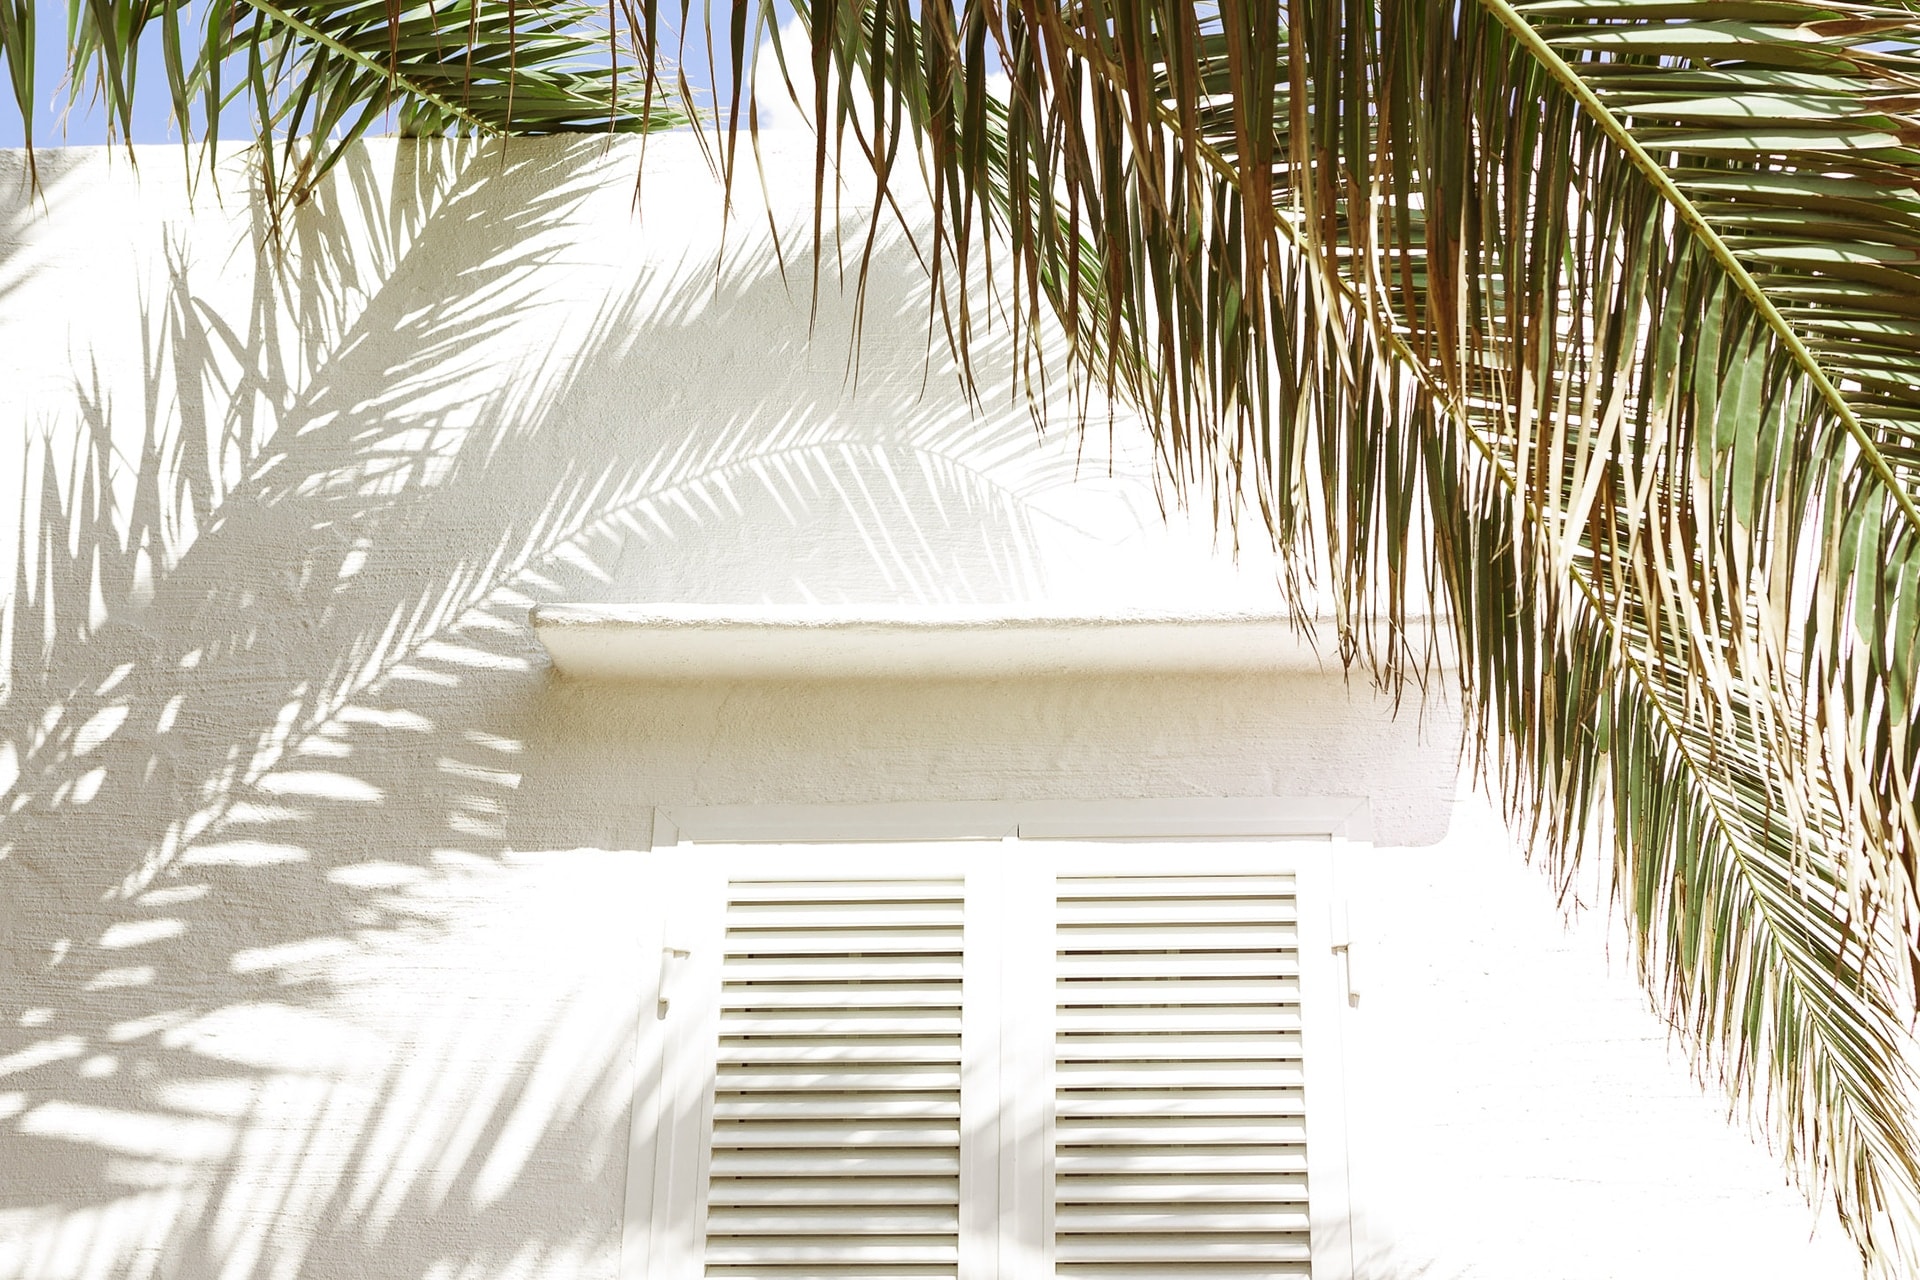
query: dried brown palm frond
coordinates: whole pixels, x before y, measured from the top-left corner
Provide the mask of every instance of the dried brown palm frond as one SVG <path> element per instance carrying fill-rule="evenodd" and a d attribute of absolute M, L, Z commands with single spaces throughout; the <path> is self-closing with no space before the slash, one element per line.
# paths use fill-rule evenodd
<path fill-rule="evenodd" d="M 877 197 L 924 172 L 937 210 L 932 257 L 955 283 L 981 254 L 1003 253 L 1015 315 L 1052 314 L 1072 337 L 1081 369 L 1147 410 L 1173 481 L 1228 508 L 1248 493 L 1276 542 L 1307 565 L 1324 555 L 1343 651 L 1393 681 L 1415 663 L 1412 617 L 1450 616 L 1476 739 L 1554 872 L 1606 859 L 1646 980 L 1700 1063 L 1764 1116 L 1790 1164 L 1835 1201 L 1866 1255 L 1890 1273 L 1914 1274 L 1920 1175 L 1911 1060 L 1920 772 L 1920 22 L 1911 8 L 1772 0 L 1293 0 L 1280 6 L 1186 0 L 969 0 L 955 8 L 848 0 L 809 13 L 819 144 L 867 156 Z M 949 282 L 942 301 L 964 319 L 971 301 Z"/>

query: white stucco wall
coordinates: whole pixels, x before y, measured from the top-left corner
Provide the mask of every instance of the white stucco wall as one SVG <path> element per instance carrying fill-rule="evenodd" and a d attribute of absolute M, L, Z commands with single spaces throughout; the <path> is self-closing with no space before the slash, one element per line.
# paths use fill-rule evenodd
<path fill-rule="evenodd" d="M 242 181 L 187 196 L 175 151 L 43 153 L 43 196 L 27 199 L 20 155 L 0 152 L 0 486 L 19 514 L 0 523 L 5 688 L 0 725 L 0 1277 L 611 1277 L 617 1260 L 637 957 L 626 925 L 654 805 L 1263 795 L 1367 798 L 1377 847 L 1345 856 L 1365 998 L 1347 1015 L 1350 1119 L 1364 1274 L 1377 1280 L 1849 1276 L 1857 1271 L 1836 1232 L 1786 1188 L 1774 1162 L 1695 1088 L 1592 918 L 1573 931 L 1477 800 L 1455 810 L 1454 717 L 1442 703 L 1392 708 L 1338 673 L 1062 679 L 603 685 L 554 680 L 525 623 L 531 604 L 557 601 L 1273 608 L 1271 565 L 1221 552 L 1205 520 L 1162 521 L 1147 459 L 1127 420 L 1037 439 L 1024 406 L 991 378 L 970 412 L 926 327 L 918 269 L 896 239 L 880 252 L 855 379 L 848 368 L 851 297 L 829 274 L 811 338 L 803 225 L 810 157 L 789 143 L 769 160 L 788 241 L 784 284 L 751 206 L 733 224 L 721 270 L 717 189 L 686 138 L 650 142 L 642 217 L 631 212 L 634 148 L 519 143 L 506 154 L 379 143 L 358 153 L 269 270 Z"/>

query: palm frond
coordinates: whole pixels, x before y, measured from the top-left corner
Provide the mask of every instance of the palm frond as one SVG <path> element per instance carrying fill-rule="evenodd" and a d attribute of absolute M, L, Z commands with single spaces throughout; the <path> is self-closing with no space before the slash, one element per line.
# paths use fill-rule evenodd
<path fill-rule="evenodd" d="M 21 117 L 27 147 L 30 170 L 37 181 L 32 147 L 37 93 L 35 77 L 36 29 L 34 0 L 0 0 L 0 61 L 6 64 L 10 86 Z"/>
<path fill-rule="evenodd" d="M 1056 317 L 1083 371 L 1146 409 L 1173 482 L 1225 512 L 1246 501 L 1304 567 L 1323 553 L 1343 652 L 1393 682 L 1420 667 L 1412 614 L 1450 614 L 1477 741 L 1556 875 L 1607 858 L 1647 982 L 1703 1067 L 1766 1116 L 1790 1164 L 1831 1195 L 1865 1252 L 1892 1273 L 1914 1272 L 1920 1177 L 1911 1059 L 1920 818 L 1920 26 L 1910 8 L 1781 0 L 1365 0 L 970 3 L 913 14 L 896 0 L 838 0 L 809 14 L 820 154 L 853 140 L 884 197 L 910 133 L 932 190 L 945 305 L 966 323 L 966 265 L 996 249 L 1009 255 L 1013 314 Z"/>
<path fill-rule="evenodd" d="M 1449 614 L 1477 742 L 1556 874 L 1606 858 L 1648 982 L 1702 1064 L 1767 1117 L 1791 1164 L 1832 1195 L 1866 1254 L 1892 1273 L 1915 1271 L 1920 1158 L 1910 1060 L 1920 924 L 1920 48 L 1912 5 L 1780 0 L 1292 0 L 1277 8 L 1226 0 L 967 0 L 955 9 L 896 0 L 827 0 L 806 10 L 820 205 L 829 167 L 871 169 L 877 210 L 902 172 L 923 173 L 934 203 L 936 300 L 964 364 L 971 347 L 970 269 L 1003 254 L 1018 352 L 1030 353 L 1046 314 L 1064 329 L 1081 374 L 1144 408 L 1174 484 L 1230 518 L 1247 503 L 1299 565 L 1295 587 L 1323 589 L 1346 656 L 1393 684 L 1423 666 L 1414 614 Z M 662 107 L 659 0 L 620 4 L 637 62 L 583 34 L 595 11 L 577 0 L 428 4 L 210 0 L 192 33 L 185 3 L 76 0 L 68 76 L 95 86 L 125 131 L 143 33 L 157 22 L 175 111 L 213 137 L 224 105 L 251 103 L 274 207 L 295 201 L 389 108 L 414 133 L 646 129 L 692 115 L 690 86 L 676 78 L 679 113 Z M 32 127 L 31 5 L 1 2 L 0 50 Z M 737 0 L 723 36 L 736 87 L 764 35 L 773 14 Z M 720 164 L 730 180 L 743 116 L 735 96 Z"/>
<path fill-rule="evenodd" d="M 522 135 L 570 132 L 640 132 L 683 124 L 687 115 L 660 92 L 659 67 L 637 29 L 621 25 L 619 11 L 584 0 L 442 0 L 438 3 L 362 0 L 305 3 L 288 0 L 80 0 L 70 8 L 67 79 L 75 94 L 93 91 L 117 133 L 131 138 L 140 55 L 156 32 L 176 125 L 184 142 L 218 146 L 223 111 L 238 103 L 249 107 L 269 205 L 277 210 L 304 201 L 349 145 L 391 117 L 404 135 Z M 8 0 L 0 12 L 0 45 L 31 146 L 36 86 L 30 5 Z"/>

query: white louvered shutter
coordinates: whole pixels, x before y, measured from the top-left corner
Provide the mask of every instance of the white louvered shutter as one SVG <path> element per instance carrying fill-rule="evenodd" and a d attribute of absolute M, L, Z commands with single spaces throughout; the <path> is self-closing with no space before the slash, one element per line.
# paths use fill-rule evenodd
<path fill-rule="evenodd" d="M 1066 874 L 1057 878 L 1054 1179 L 1056 1266 L 1061 1277 L 1303 1277 L 1311 1273 L 1297 903 L 1292 874 L 1096 874 Z"/>
<path fill-rule="evenodd" d="M 1345 1280 L 1323 1228 L 1334 1182 L 1315 1182 L 1314 1222 L 1309 1223 L 1306 1102 L 1320 1099 L 1304 1070 L 1318 1030 L 1303 1030 L 1301 917 L 1297 877 L 1271 852 L 1010 844 L 704 851 L 692 885 L 668 903 L 662 1017 L 643 1031 L 641 1088 L 655 1088 L 656 1131 L 634 1204 L 650 1207 L 649 1241 L 627 1246 L 626 1280 L 1255 1280 L 1269 1276 Z M 1315 1135 L 1318 1179 L 1331 1144 L 1324 1116 Z M 663 1065 L 649 1075 L 647 1043 Z"/>
<path fill-rule="evenodd" d="M 883 1280 L 958 1276 L 964 890 L 960 878 L 809 879 L 737 878 L 727 884 L 703 1274 L 716 1280 Z"/>

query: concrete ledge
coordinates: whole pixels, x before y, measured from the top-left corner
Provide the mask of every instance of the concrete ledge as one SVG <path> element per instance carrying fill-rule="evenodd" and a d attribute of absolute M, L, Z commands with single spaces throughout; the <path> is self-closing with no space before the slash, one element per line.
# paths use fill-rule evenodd
<path fill-rule="evenodd" d="M 534 608 L 530 623 L 560 674 L 574 678 L 674 681 L 721 679 L 976 678 L 1128 673 L 1338 671 L 1329 628 L 1321 630 L 1319 653 L 1286 615 L 1237 612 L 1024 612 L 966 609 L 555 604 Z"/>
<path fill-rule="evenodd" d="M 1263 839 L 1367 841 L 1372 837 L 1369 801 L 1362 796 L 1313 796 L 1309 797 L 1206 797 L 1087 800 L 988 800 L 837 804 L 658 806 L 653 811 L 651 848 L 685 843 L 834 842 L 1025 839 L 1030 840 L 1181 841 L 1229 839 Z"/>

